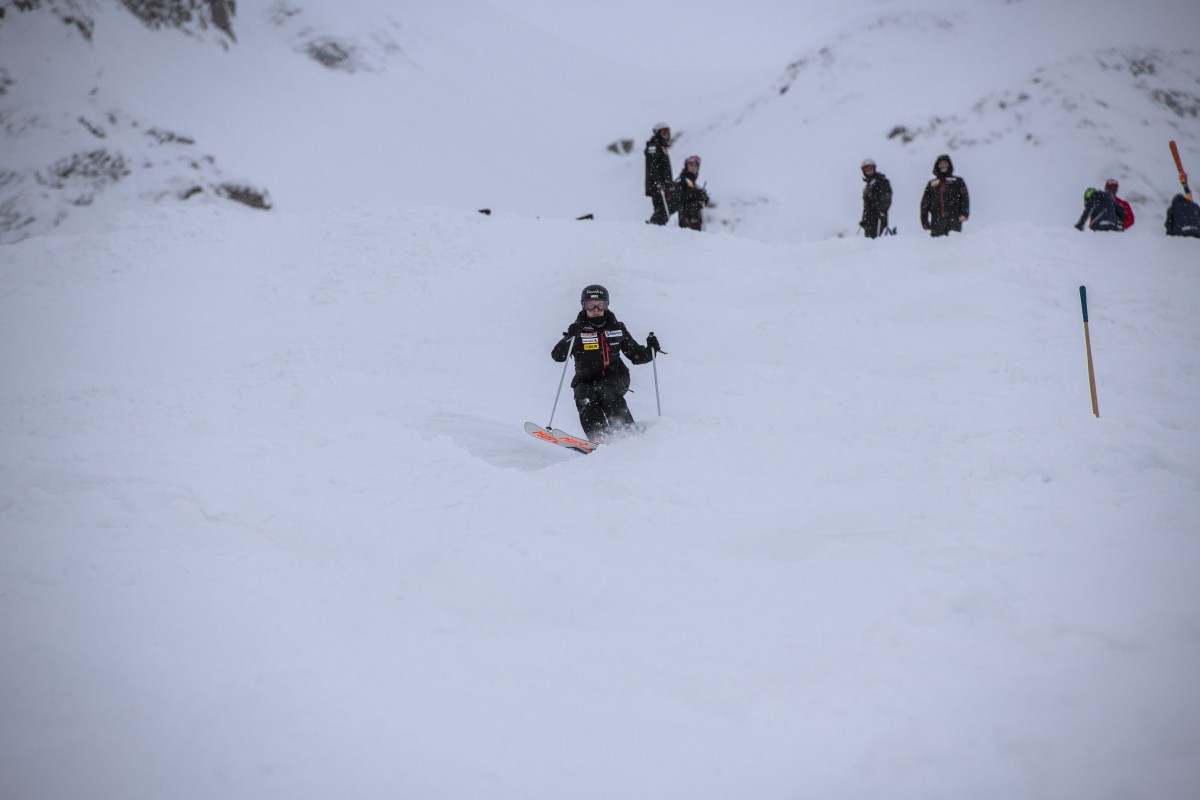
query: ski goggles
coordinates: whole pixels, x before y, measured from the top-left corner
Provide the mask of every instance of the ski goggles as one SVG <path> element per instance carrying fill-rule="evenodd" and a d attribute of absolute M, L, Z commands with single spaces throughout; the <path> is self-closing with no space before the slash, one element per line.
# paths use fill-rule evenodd
<path fill-rule="evenodd" d="M 607 302 L 602 300 L 590 301 L 583 304 L 584 311 L 602 311 L 607 309 Z"/>

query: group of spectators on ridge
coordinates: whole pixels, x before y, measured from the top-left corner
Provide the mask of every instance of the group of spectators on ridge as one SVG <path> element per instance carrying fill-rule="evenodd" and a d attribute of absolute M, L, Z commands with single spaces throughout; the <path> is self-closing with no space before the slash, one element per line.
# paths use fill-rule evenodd
<path fill-rule="evenodd" d="M 703 226 L 703 210 L 709 199 L 704 185 L 697 185 L 701 160 L 698 155 L 689 155 L 678 178 L 673 177 L 668 151 L 671 145 L 671 129 L 666 123 L 657 123 L 645 147 L 645 193 L 652 201 L 653 211 L 648 224 L 665 225 L 676 211 L 680 227 L 700 231 Z M 970 199 L 966 182 L 954 172 L 954 165 L 948 153 L 936 157 L 933 169 L 934 179 L 926 183 L 920 205 L 920 223 L 934 238 L 961 231 L 970 214 Z M 1086 227 L 1094 231 L 1123 231 L 1133 226 L 1135 218 L 1131 205 L 1118 196 L 1119 181 L 1109 178 L 1102 191 L 1090 187 L 1084 192 L 1084 210 L 1075 227 L 1082 231 Z M 862 215 L 858 225 L 868 239 L 895 234 L 896 230 L 888 227 L 888 214 L 892 201 L 892 184 L 869 157 L 862 162 Z M 1164 225 L 1167 235 L 1200 237 L 1200 206 L 1183 194 L 1176 194 L 1168 210 Z"/>

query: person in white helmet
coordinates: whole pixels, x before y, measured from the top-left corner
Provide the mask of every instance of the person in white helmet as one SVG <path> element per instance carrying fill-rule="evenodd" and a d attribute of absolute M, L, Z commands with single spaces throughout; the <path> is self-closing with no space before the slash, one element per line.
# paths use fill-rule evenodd
<path fill-rule="evenodd" d="M 875 160 L 865 159 L 861 165 L 862 176 L 864 180 L 862 217 L 859 224 L 867 238 L 876 238 L 888 230 L 888 213 L 892 200 L 892 190 L 890 182 L 884 174 L 877 171 Z"/>
<path fill-rule="evenodd" d="M 659 123 L 654 126 L 652 136 L 647 142 L 644 150 L 645 160 L 645 193 L 652 201 L 654 210 L 648 224 L 664 225 L 668 222 L 673 209 L 668 201 L 668 193 L 672 191 L 673 176 L 668 152 L 671 142 L 670 126 L 665 123 Z"/>

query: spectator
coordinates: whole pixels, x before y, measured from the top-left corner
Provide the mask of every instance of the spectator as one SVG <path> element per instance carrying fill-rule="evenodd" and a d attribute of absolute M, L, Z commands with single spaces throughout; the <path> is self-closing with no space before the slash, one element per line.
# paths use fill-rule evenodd
<path fill-rule="evenodd" d="M 1188 199 L 1182 194 L 1177 194 L 1167 212 L 1164 225 L 1167 235 L 1174 236 L 1184 236 L 1200 238 L 1200 206 Z"/>
<path fill-rule="evenodd" d="M 654 126 L 652 136 L 647 142 L 644 150 L 645 160 L 645 195 L 651 198 L 654 211 L 648 223 L 664 226 L 668 221 L 673 210 L 668 202 L 667 192 L 671 191 L 672 171 L 668 152 L 671 142 L 671 134 L 669 126 L 665 123 L 659 123 Z"/>
<path fill-rule="evenodd" d="M 703 210 L 709 200 L 705 187 L 696 185 L 701 161 L 699 155 L 690 155 L 685 161 L 685 165 L 677 182 L 679 202 L 679 223 L 680 227 L 698 231 L 702 230 L 703 216 Z"/>
<path fill-rule="evenodd" d="M 1123 230 L 1123 210 L 1116 202 L 1112 194 L 1106 191 L 1099 191 L 1093 188 L 1088 188 L 1083 195 L 1085 203 L 1083 212 L 1075 227 L 1082 232 L 1086 223 L 1089 228 L 1094 231 L 1112 231 L 1119 232 Z"/>
<path fill-rule="evenodd" d="M 867 238 L 875 238 L 887 232 L 888 214 L 892 199 L 892 190 L 890 182 L 884 174 L 877 171 L 876 163 L 871 159 L 867 159 L 862 162 L 861 169 L 864 183 L 862 216 L 859 224 Z"/>
<path fill-rule="evenodd" d="M 969 218 L 969 194 L 965 181 L 953 174 L 953 165 L 949 155 L 939 155 L 932 170 L 936 178 L 929 182 L 924 191 L 920 206 L 921 223 L 923 228 L 930 231 L 932 237 L 946 236 L 952 231 L 961 232 L 963 223 Z"/>

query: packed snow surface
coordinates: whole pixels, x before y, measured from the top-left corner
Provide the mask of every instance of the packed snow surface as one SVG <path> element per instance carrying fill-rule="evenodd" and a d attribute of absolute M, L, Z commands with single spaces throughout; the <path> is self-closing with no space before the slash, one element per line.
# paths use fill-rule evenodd
<path fill-rule="evenodd" d="M 387 131 L 354 129 L 292 98 L 307 120 L 295 158 L 323 135 L 360 174 L 337 174 L 324 198 L 313 172 L 284 177 L 288 154 L 223 156 L 271 184 L 277 207 L 268 213 L 217 202 L 98 204 L 60 227 L 0 248 L 0 797 L 16 800 L 329 798 L 691 800 L 827 798 L 1117 800 L 1193 797 L 1200 773 L 1200 242 L 1164 237 L 1160 199 L 1178 186 L 1164 140 L 1196 138 L 1109 119 L 1126 141 L 1153 141 L 1158 155 L 1120 157 L 1147 166 L 1137 224 L 1124 234 L 1076 233 L 1082 187 L 1103 183 L 1102 164 L 1016 209 L 988 199 L 1017 183 L 1010 140 L 955 151 L 980 205 L 963 234 L 934 241 L 915 226 L 915 199 L 942 141 L 896 175 L 900 234 L 873 242 L 853 237 L 861 157 L 884 158 L 850 141 L 837 184 L 770 187 L 788 202 L 750 206 L 744 227 L 716 224 L 703 233 L 644 225 L 639 152 L 613 168 L 596 207 L 538 213 L 537 204 L 564 198 L 515 140 L 506 184 L 514 199 L 485 217 L 459 195 L 481 161 L 443 162 L 445 194 L 423 192 L 434 166 L 416 166 L 417 189 L 377 194 L 374 180 L 412 155 L 379 156 Z M 523 433 L 527 420 L 580 431 L 562 369 L 548 353 L 577 312 L 580 288 L 598 281 L 638 341 L 655 331 L 666 352 L 652 365 L 634 366 L 630 408 L 647 430 L 581 456 Z M 984 49 L 986 27 L 1035 6 L 992 2 L 950 21 Z M 932 1 L 851 4 L 856 15 L 897 13 L 899 30 L 944 8 Z M 354 116 L 350 86 L 420 85 L 420 70 L 338 76 Z M 1079 288 L 1086 285 L 1099 415 L 1093 416 Z M 449 40 L 449 19 L 425 8 L 425 52 Z M 711 152 L 735 154 L 739 127 L 713 123 Z M 486 22 L 518 24 L 497 12 L 458 31 L 487 53 Z M 447 127 L 414 122 L 461 137 L 469 112 L 446 100 Z M 1038 131 L 1044 142 L 1067 142 L 1070 132 L 1052 115 Z M 796 127 L 833 141 L 837 115 Z M 212 122 L 202 138 L 220 149 L 232 129 Z M 630 114 L 615 91 L 594 114 Z M 821 152 L 794 156 L 834 175 Z M 227 58 L 244 60 L 249 24 Z M 866 74 L 839 80 L 870 94 Z M 965 75 L 949 94 L 976 96 Z M 696 119 L 723 113 L 696 99 Z"/>

